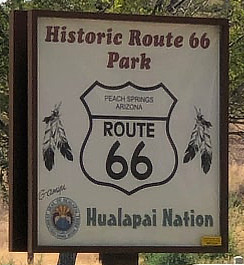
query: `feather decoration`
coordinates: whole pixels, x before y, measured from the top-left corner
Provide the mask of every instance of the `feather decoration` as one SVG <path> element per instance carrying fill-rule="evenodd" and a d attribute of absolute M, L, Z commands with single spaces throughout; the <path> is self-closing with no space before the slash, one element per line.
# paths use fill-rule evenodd
<path fill-rule="evenodd" d="M 53 152 L 52 148 L 48 147 L 45 151 L 43 155 L 44 156 L 44 160 L 46 168 L 50 171 L 52 170 L 54 163 L 54 150 Z"/>
<path fill-rule="evenodd" d="M 55 156 L 56 150 L 59 150 L 62 156 L 68 160 L 73 162 L 73 157 L 71 148 L 68 142 L 64 128 L 60 116 L 60 112 L 59 110 L 61 105 L 61 101 L 58 105 L 55 105 L 54 110 L 53 110 L 51 115 L 47 117 L 44 118 L 43 121 L 46 125 L 45 133 L 44 137 L 43 146 L 43 157 L 46 168 L 50 171 L 52 170 L 55 163 Z"/>
<path fill-rule="evenodd" d="M 200 152 L 201 162 L 201 168 L 206 175 L 209 171 L 211 167 L 212 161 L 212 152 L 211 139 L 209 131 L 212 126 L 210 122 L 205 120 L 203 115 L 201 113 L 201 109 L 197 109 L 195 106 L 196 114 L 197 114 L 196 119 L 195 125 L 191 135 L 190 140 L 187 147 L 185 151 L 185 154 L 183 159 L 183 163 L 187 163 L 195 158 L 196 154 Z"/>
<path fill-rule="evenodd" d="M 58 127 L 58 140 L 57 147 L 60 151 L 64 158 L 68 159 L 69 161 L 73 161 L 73 157 L 70 145 L 69 145 L 65 132 L 64 128 L 60 119 L 58 122 L 59 126 Z"/>

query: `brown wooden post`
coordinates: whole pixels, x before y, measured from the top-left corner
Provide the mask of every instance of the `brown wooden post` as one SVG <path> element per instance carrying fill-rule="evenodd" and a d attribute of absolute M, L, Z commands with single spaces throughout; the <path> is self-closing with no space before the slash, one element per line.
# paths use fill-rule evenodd
<path fill-rule="evenodd" d="M 128 253 L 115 254 L 111 253 L 111 254 L 100 253 L 99 256 L 99 258 L 102 263 L 102 265 L 138 265 L 138 253 L 132 253 L 134 254 Z"/>
<path fill-rule="evenodd" d="M 67 252 L 62 252 L 64 253 L 60 253 L 59 256 L 58 262 L 57 265 L 75 265 L 77 253 Z"/>

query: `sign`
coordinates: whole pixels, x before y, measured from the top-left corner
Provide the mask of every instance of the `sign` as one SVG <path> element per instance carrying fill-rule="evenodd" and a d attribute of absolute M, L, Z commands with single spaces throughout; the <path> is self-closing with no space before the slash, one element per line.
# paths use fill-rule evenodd
<path fill-rule="evenodd" d="M 123 85 L 110 87 L 102 84 L 97 81 L 81 96 L 81 101 L 86 108 L 90 121 L 90 128 L 81 149 L 81 156 L 80 161 L 82 170 L 85 176 L 95 184 L 107 186 L 114 188 L 128 195 L 131 195 L 143 189 L 164 184 L 171 180 L 176 171 L 178 157 L 175 145 L 170 135 L 169 126 L 170 117 L 177 100 L 162 83 L 152 87 L 141 87 L 137 86 L 131 82 L 127 82 Z M 92 159 L 101 162 L 101 167 L 94 167 L 89 158 L 92 154 Z M 158 155 L 164 156 L 165 151 L 167 154 L 167 159 L 159 160 Z M 117 154 L 122 149 L 125 148 L 123 157 Z"/>
<path fill-rule="evenodd" d="M 33 11 L 28 13 L 29 29 L 29 84 L 28 89 L 29 103 L 29 203 L 32 240 L 29 247 L 40 252 L 67 250 L 82 252 L 111 251 L 133 252 L 180 251 L 217 252 L 227 250 L 227 238 L 227 21 L 222 19 L 163 18 L 157 17 L 83 14 L 58 12 Z M 216 244 L 206 239 L 203 243 L 202 238 L 217 238 Z"/>

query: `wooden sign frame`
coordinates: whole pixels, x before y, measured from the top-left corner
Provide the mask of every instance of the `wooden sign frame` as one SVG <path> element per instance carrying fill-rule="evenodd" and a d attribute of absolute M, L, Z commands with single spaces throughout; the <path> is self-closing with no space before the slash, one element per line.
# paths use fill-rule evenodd
<path fill-rule="evenodd" d="M 11 13 L 10 20 L 10 40 L 9 44 L 10 60 L 10 65 L 9 84 L 10 88 L 9 105 L 10 120 L 9 129 L 9 208 L 9 247 L 10 251 L 22 252 L 27 251 L 28 225 L 28 156 L 28 135 L 27 130 L 28 126 L 27 109 L 27 89 L 28 83 L 27 78 L 28 74 L 27 63 L 27 11 L 16 11 Z"/>
<path fill-rule="evenodd" d="M 11 75 L 10 73 L 11 87 L 10 107 L 11 113 L 11 129 L 10 156 L 12 159 L 10 163 L 11 174 L 10 197 L 10 204 L 12 205 L 10 229 L 10 247 L 12 251 L 26 250 L 27 246 L 29 252 L 62 252 L 66 251 L 77 252 L 129 253 L 150 252 L 227 252 L 228 244 L 228 136 L 228 37 L 228 21 L 223 19 L 188 18 L 170 17 L 140 16 L 133 16 L 109 14 L 104 14 L 100 15 L 87 13 L 53 12 L 49 11 L 28 11 L 28 20 L 27 17 L 27 12 L 14 12 L 12 18 L 11 59 Z M 96 245 L 92 246 L 68 246 L 38 245 L 37 238 L 38 229 L 37 224 L 37 192 L 37 109 L 38 106 L 37 97 L 37 19 L 41 17 L 79 19 L 86 19 L 114 21 L 138 21 L 148 23 L 152 22 L 181 24 L 202 25 L 215 25 L 219 26 L 220 32 L 220 59 L 219 63 L 220 67 L 220 93 L 219 97 L 220 111 L 220 122 L 219 127 L 221 132 L 219 136 L 220 142 L 220 195 L 219 210 L 220 218 L 220 235 L 222 241 L 220 245 L 208 245 L 195 247 L 189 246 L 113 246 L 104 244 L 103 246 Z M 22 102 L 18 101 L 20 94 L 17 89 L 17 82 L 21 79 L 23 72 L 26 74 L 27 67 L 26 58 L 27 52 L 26 41 L 28 38 L 28 92 L 25 90 L 25 95 Z M 20 178 L 21 172 L 25 177 L 28 164 L 28 223 L 26 217 L 26 210 L 22 213 L 17 213 L 21 203 L 26 207 L 27 195 L 26 177 Z M 18 120 L 25 122 L 25 133 L 27 132 L 27 123 L 28 125 L 28 152 L 26 147 L 27 141 L 26 134 L 22 135 L 20 139 L 16 134 L 16 130 L 22 126 L 17 123 Z M 26 24 L 23 30 L 25 34 L 28 24 L 28 37 L 24 34 L 18 35 L 17 31 L 19 18 L 25 18 Z M 20 49 L 24 54 L 25 69 L 21 63 L 15 60 Z M 20 217 L 24 221 L 21 226 L 25 228 L 22 232 L 16 222 Z M 23 241 L 20 243 L 14 243 L 18 232 Z M 28 93 L 28 123 L 27 122 L 27 109 L 21 104 L 27 102 L 27 97 Z M 22 88 L 26 89 L 27 79 L 22 80 Z M 16 170 L 21 167 L 24 168 L 22 172 Z M 28 245 L 27 242 L 27 222 L 28 224 Z M 26 153 L 28 153 L 28 162 L 26 159 Z M 22 157 L 22 162 L 16 160 Z M 19 50 L 17 43 L 21 43 Z M 19 147 L 24 146 L 19 152 Z M 20 113 L 20 109 L 25 111 Z"/>

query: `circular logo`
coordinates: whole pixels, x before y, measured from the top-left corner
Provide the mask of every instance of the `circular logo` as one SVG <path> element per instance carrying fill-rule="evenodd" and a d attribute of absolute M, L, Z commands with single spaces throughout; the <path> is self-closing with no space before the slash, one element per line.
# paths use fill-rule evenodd
<path fill-rule="evenodd" d="M 54 199 L 49 205 L 46 211 L 45 218 L 46 224 L 49 231 L 56 238 L 65 240 L 71 237 L 78 231 L 80 224 L 80 213 L 79 209 L 77 205 L 74 201 L 69 198 L 64 197 L 61 197 Z"/>

